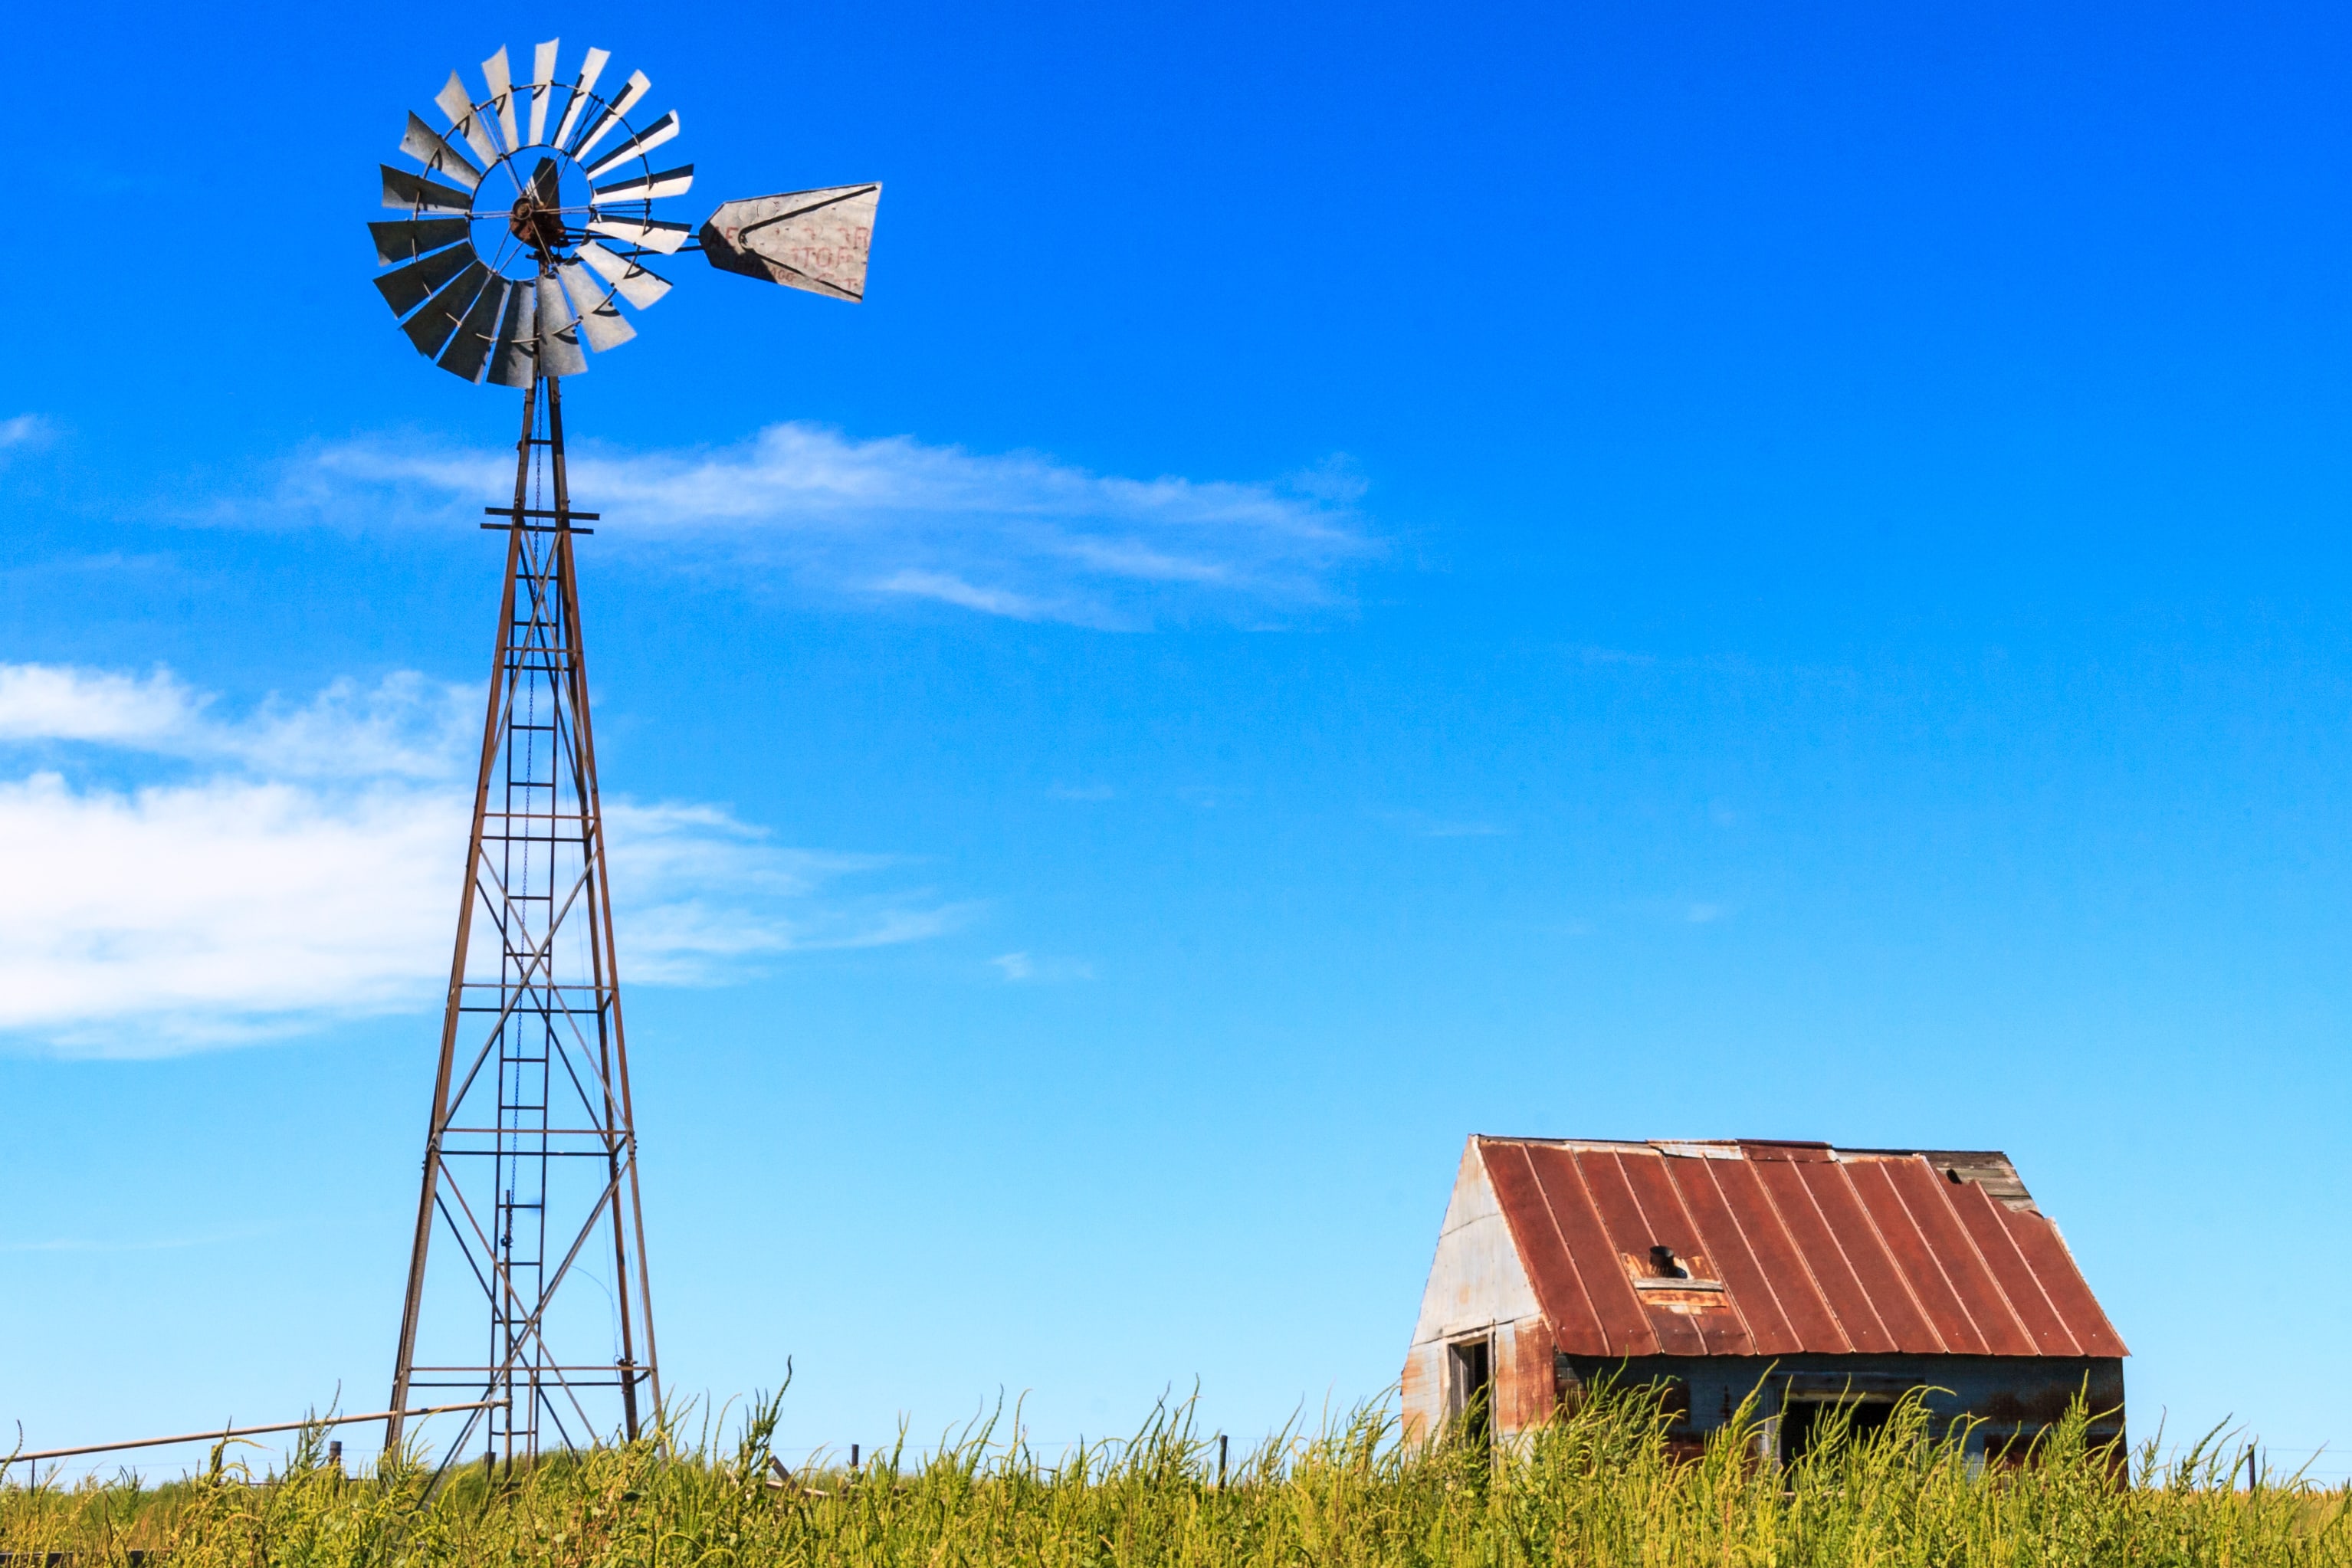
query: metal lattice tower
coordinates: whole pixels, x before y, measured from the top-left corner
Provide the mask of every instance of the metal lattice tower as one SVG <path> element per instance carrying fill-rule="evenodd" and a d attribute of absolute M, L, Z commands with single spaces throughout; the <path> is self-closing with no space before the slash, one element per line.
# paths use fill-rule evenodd
<path fill-rule="evenodd" d="M 526 395 L 512 506 L 490 509 L 508 535 L 507 565 L 476 799 L 391 1406 L 406 1411 L 413 1390 L 467 1389 L 499 1405 L 470 1418 L 458 1450 L 482 1427 L 488 1452 L 509 1460 L 535 1455 L 544 1441 L 572 1448 L 621 1433 L 633 1439 L 661 1399 L 638 1190 L 637 1155 L 573 555 L 582 514 L 570 509 L 558 381 L 541 380 Z M 438 1228 L 488 1304 L 488 1340 L 476 1358 L 418 1360 L 429 1254 Z M 604 1288 L 593 1305 L 610 1307 L 611 1355 L 583 1353 L 583 1312 L 557 1312 L 560 1290 L 583 1268 Z M 390 1419 L 387 1445 L 401 1441 L 402 1420 Z"/>
<path fill-rule="evenodd" d="M 488 1454 L 511 1460 L 642 1432 L 660 1409 L 632 1108 L 572 550 L 588 513 L 570 510 L 559 384 L 637 334 L 634 320 L 672 289 L 647 263 L 695 251 L 719 270 L 852 302 L 862 300 L 879 184 L 837 186 L 723 202 L 697 230 L 656 214 L 693 186 L 692 164 L 656 169 L 651 156 L 680 135 L 677 113 L 644 118 L 645 73 L 602 89 L 609 51 L 590 47 L 566 81 L 554 39 L 532 50 L 530 80 L 518 81 L 505 47 L 481 63 L 481 98 L 454 71 L 435 100 L 446 131 L 411 113 L 399 147 L 423 172 L 382 167 L 383 205 L 405 216 L 370 225 L 381 271 L 374 282 L 416 351 L 462 380 L 516 387 L 525 394 L 512 504 L 488 509 L 509 536 L 504 593 L 385 1440 L 397 1448 L 416 1391 L 461 1388 L 478 1396 L 450 1457 L 481 1436 Z"/>

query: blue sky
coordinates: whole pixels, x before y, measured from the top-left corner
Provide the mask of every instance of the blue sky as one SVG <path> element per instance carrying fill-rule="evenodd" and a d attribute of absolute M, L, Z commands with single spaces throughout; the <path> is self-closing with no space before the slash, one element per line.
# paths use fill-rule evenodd
<path fill-rule="evenodd" d="M 727 1396 L 796 1373 L 787 1447 L 934 1433 L 1007 1393 L 1048 1442 L 1125 1428 L 1171 1385 L 1240 1434 L 1374 1394 L 1395 1375 L 1464 1135 L 1779 1136 L 2010 1151 L 2127 1338 L 2135 1428 L 2247 1421 L 2291 1464 L 2345 1433 L 2352 1361 L 2325 1327 L 2343 1292 L 2352 679 L 2344 539 L 2352 354 L 2345 16 L 2327 6 L 1788 6 L 747 11 L 492 7 L 445 26 L 292 7 L 45 7 L 13 23 L 21 247 L 0 405 L 0 1094 L 14 1112 L 0 1156 L 0 1412 L 42 1445 L 376 1403 L 386 1382 L 463 832 L 464 756 L 497 602 L 497 545 L 477 529 L 516 401 L 418 361 L 369 286 L 375 169 L 451 69 L 550 36 L 607 47 L 682 113 L 699 214 L 726 196 L 882 179 L 869 299 L 855 308 L 696 269 L 566 396 L 580 503 L 606 514 L 583 563 L 605 792 L 624 807 L 617 875 L 662 1352 L 672 1387 Z"/>

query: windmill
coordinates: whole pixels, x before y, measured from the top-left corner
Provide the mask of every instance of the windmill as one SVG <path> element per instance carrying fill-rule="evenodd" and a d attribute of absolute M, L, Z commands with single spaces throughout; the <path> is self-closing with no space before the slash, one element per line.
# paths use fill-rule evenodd
<path fill-rule="evenodd" d="M 487 1458 L 530 1458 L 545 1444 L 576 1448 L 616 1430 L 634 1439 L 661 1402 L 639 1197 L 638 1165 L 572 546 L 597 515 L 570 507 L 560 384 L 636 334 L 634 320 L 672 288 L 651 264 L 696 250 L 717 268 L 849 301 L 861 300 L 879 185 L 840 186 L 723 203 L 698 230 L 656 215 L 692 185 L 692 165 L 656 169 L 652 156 L 678 137 L 677 114 L 644 115 L 650 83 L 641 71 L 607 94 L 608 51 L 590 47 L 569 80 L 559 79 L 559 42 L 537 45 L 530 80 L 515 82 L 504 47 L 482 63 L 479 98 L 456 71 L 435 100 L 446 130 L 410 112 L 399 149 L 422 171 L 383 166 L 383 204 L 406 216 L 373 225 L 382 292 L 415 348 L 453 375 L 523 392 L 511 503 L 484 509 L 508 538 L 502 600 L 386 1435 L 396 1449 L 413 1393 L 468 1388 L 478 1400 L 449 1457 L 481 1435 Z"/>

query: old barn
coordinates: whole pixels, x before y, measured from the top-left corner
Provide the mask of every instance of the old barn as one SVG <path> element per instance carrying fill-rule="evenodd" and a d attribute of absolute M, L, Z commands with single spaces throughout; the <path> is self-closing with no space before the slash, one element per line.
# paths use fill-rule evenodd
<path fill-rule="evenodd" d="M 1677 1441 L 1698 1443 L 1760 1384 L 1764 1443 L 1784 1461 L 1804 1450 L 1824 1410 L 1845 1402 L 1858 1428 L 1877 1426 L 1904 1392 L 1921 1387 L 1937 1416 L 1979 1418 L 1969 1447 L 1978 1453 L 2033 1436 L 2086 1391 L 2098 1437 L 2122 1432 L 2124 1348 L 2052 1220 L 2041 1213 L 2008 1157 L 1996 1152 L 1840 1150 L 1822 1143 L 1751 1141 L 1630 1142 L 1472 1136 L 1463 1156 L 1402 1375 L 1405 1436 L 1418 1442 L 1447 1430 L 1508 1436 L 1540 1423 L 1556 1405 L 1605 1374 L 1668 1384 Z"/>

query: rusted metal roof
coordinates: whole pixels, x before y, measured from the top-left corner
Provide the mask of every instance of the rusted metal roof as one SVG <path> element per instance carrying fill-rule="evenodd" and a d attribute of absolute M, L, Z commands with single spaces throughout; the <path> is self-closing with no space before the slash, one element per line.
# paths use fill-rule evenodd
<path fill-rule="evenodd" d="M 1560 1352 L 1597 1356 L 1887 1353 L 2111 1357 L 2127 1354 L 2052 1222 L 2038 1211 L 2006 1156 L 1989 1152 L 1835 1150 L 1825 1144 L 1758 1142 L 1640 1143 L 1480 1138 L 1476 1141 L 1504 1215 Z"/>

